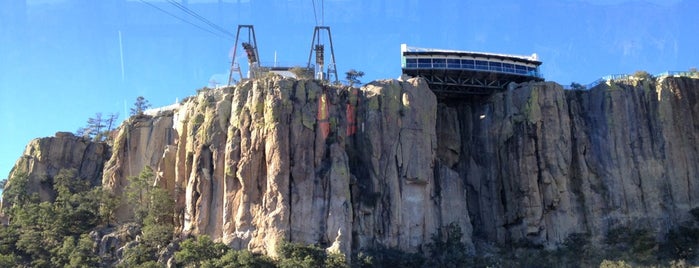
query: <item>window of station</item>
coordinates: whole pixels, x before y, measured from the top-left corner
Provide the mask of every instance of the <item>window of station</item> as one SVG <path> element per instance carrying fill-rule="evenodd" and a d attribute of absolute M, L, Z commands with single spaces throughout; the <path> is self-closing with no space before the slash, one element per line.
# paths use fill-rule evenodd
<path fill-rule="evenodd" d="M 463 60 L 462 58 L 461 63 L 461 68 L 468 69 L 475 69 L 475 67 L 474 60 Z"/>
<path fill-rule="evenodd" d="M 512 64 L 507 63 L 503 63 L 503 72 L 514 73 L 515 71 L 514 65 Z"/>
<path fill-rule="evenodd" d="M 413 58 L 407 58 L 406 61 L 406 68 L 417 68 L 417 59 Z"/>
<path fill-rule="evenodd" d="M 482 70 L 488 70 L 488 63 L 489 62 L 485 61 L 476 60 L 475 63 L 475 69 Z"/>
<path fill-rule="evenodd" d="M 446 68 L 446 59 L 442 58 L 436 58 L 432 60 L 433 64 L 433 68 Z"/>
<path fill-rule="evenodd" d="M 418 68 L 431 68 L 432 66 L 432 64 L 431 59 L 427 58 L 422 58 L 418 59 Z"/>
<path fill-rule="evenodd" d="M 536 76 L 538 72 L 537 73 L 537 69 L 532 67 L 528 67 L 528 75 L 535 76 Z"/>
<path fill-rule="evenodd" d="M 522 65 L 515 65 L 516 73 L 519 74 L 526 74 L 527 72 L 527 67 Z"/>
<path fill-rule="evenodd" d="M 498 62 L 489 62 L 489 64 L 490 70 L 495 71 L 502 72 L 502 63 Z"/>
<path fill-rule="evenodd" d="M 458 59 L 447 59 L 447 68 L 453 69 L 457 69 L 461 68 L 460 60 Z"/>

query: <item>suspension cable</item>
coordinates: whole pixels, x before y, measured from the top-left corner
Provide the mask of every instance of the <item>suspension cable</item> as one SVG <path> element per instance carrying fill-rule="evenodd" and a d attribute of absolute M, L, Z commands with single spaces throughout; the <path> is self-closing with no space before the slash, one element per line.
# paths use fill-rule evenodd
<path fill-rule="evenodd" d="M 208 32 L 221 38 L 228 38 L 233 39 L 230 37 L 224 36 L 218 33 L 214 32 L 199 25 L 193 23 L 189 21 L 163 9 L 155 5 L 144 0 L 138 0 L 141 2 L 150 6 L 151 7 L 156 9 L 168 15 L 181 21 L 197 28 L 204 31 Z"/>
<path fill-rule="evenodd" d="M 168 0 L 169 3 L 188 14 L 201 21 L 210 26 L 216 30 L 227 35 L 231 37 L 235 36 L 230 32 L 224 28 L 214 23 L 202 16 L 196 12 L 181 4 L 180 3 L 173 0 Z"/>
<path fill-rule="evenodd" d="M 315 22 L 316 26 L 318 26 L 318 20 L 316 12 L 315 0 L 311 0 L 313 5 L 313 10 Z"/>

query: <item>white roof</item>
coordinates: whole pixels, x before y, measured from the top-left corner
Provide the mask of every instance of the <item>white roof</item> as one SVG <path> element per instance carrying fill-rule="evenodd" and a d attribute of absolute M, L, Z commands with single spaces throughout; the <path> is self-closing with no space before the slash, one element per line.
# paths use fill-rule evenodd
<path fill-rule="evenodd" d="M 467 53 L 478 54 L 488 56 L 506 57 L 515 58 L 532 61 L 539 61 L 536 52 L 530 56 L 508 54 L 486 53 L 482 52 L 466 51 L 453 50 L 437 49 L 426 48 L 412 47 L 406 45 L 408 44 L 401 44 L 401 52 L 429 52 L 452 53 Z"/>

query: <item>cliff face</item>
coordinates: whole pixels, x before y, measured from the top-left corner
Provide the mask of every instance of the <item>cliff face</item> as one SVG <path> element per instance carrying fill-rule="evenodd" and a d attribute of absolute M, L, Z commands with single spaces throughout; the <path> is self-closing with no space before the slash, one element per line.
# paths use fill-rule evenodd
<path fill-rule="evenodd" d="M 435 189 L 439 188 L 434 176 L 436 139 L 435 126 L 437 99 L 420 79 L 408 82 L 382 81 L 367 85 L 363 90 L 322 86 L 312 81 L 299 81 L 276 78 L 245 83 L 235 88 L 207 91 L 186 102 L 174 112 L 167 112 L 151 118 L 144 117 L 124 126 L 115 144 L 114 154 L 105 168 L 104 185 L 118 193 L 126 184 L 126 177 L 135 175 L 146 165 L 153 167 L 158 175 L 157 181 L 171 191 L 176 201 L 178 214 L 178 225 L 184 233 L 207 234 L 238 248 L 247 248 L 272 254 L 276 243 L 282 240 L 307 243 L 317 243 L 348 254 L 352 249 L 381 245 L 411 250 L 426 242 L 440 225 L 456 222 L 470 235 L 470 222 L 466 213 L 455 215 L 445 209 L 466 209 L 463 186 L 451 189 L 443 202 L 435 199 Z M 457 175 L 442 183 L 461 185 Z"/>
<path fill-rule="evenodd" d="M 40 201 L 53 201 L 56 194 L 53 190 L 53 179 L 61 169 L 75 169 L 77 177 L 89 181 L 92 186 L 100 185 L 105 160 L 109 158 L 109 147 L 104 143 L 93 142 L 66 132 L 58 132 L 55 137 L 34 139 L 27 145 L 23 154 L 16 162 L 8 177 L 9 178 L 22 174 L 27 176 L 27 192 L 31 194 L 37 193 Z M 9 179 L 7 187 L 13 183 Z"/>
<path fill-rule="evenodd" d="M 438 111 L 438 160 L 460 174 L 466 185 L 468 208 L 476 235 L 489 241 L 506 242 L 522 242 L 552 246 L 562 242 L 572 233 L 585 233 L 599 239 L 611 229 L 630 226 L 652 230 L 661 234 L 688 218 L 688 211 L 697 206 L 698 161 L 699 154 L 696 141 L 699 103 L 697 97 L 699 80 L 686 78 L 665 78 L 658 81 L 621 81 L 603 84 L 590 91 L 564 91 L 555 83 L 524 84 L 483 101 L 464 102 L 453 105 L 440 104 Z"/>
<path fill-rule="evenodd" d="M 245 82 L 232 89 L 206 90 L 176 107 L 153 116 L 133 117 L 122 126 L 104 170 L 102 184 L 117 194 L 128 184 L 126 177 L 137 175 L 146 164 L 156 170 L 156 182 L 169 190 L 176 203 L 176 224 L 183 233 L 207 234 L 232 246 L 273 254 L 275 246 L 281 240 L 318 244 L 342 253 L 384 245 L 414 252 L 444 226 L 454 223 L 460 226 L 470 251 L 475 240 L 501 243 L 522 242 L 555 247 L 573 233 L 586 233 L 601 239 L 609 229 L 632 225 L 662 232 L 688 217 L 688 211 L 699 204 L 697 133 L 699 129 L 699 80 L 669 77 L 655 81 L 631 81 L 603 84 L 589 91 L 565 91 L 555 83 L 523 84 L 485 98 L 439 101 L 421 79 L 377 81 L 358 89 L 322 86 L 315 82 L 273 78 Z M 116 217 L 126 222 L 131 216 L 123 206 Z M 24 158 L 37 156 L 29 150 Z"/>

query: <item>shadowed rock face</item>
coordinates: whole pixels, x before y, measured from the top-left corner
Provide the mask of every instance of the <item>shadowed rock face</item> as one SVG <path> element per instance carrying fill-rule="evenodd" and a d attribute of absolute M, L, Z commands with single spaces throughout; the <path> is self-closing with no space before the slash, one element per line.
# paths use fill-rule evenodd
<path fill-rule="evenodd" d="M 697 206 L 699 154 L 696 139 L 699 116 L 699 80 L 686 78 L 667 78 L 656 81 L 623 81 L 601 85 L 590 91 L 564 91 L 555 83 L 524 84 L 510 91 L 494 95 L 486 101 L 466 101 L 453 105 L 439 104 L 437 125 L 438 160 L 459 173 L 466 186 L 468 210 L 473 223 L 475 236 L 500 243 L 523 242 L 554 246 L 573 233 L 587 233 L 598 239 L 611 228 L 633 226 L 663 232 L 687 218 L 689 210 Z"/>
<path fill-rule="evenodd" d="M 359 89 L 319 85 L 315 81 L 270 78 L 244 82 L 236 87 L 203 91 L 173 110 L 130 119 L 121 127 L 102 177 L 103 186 L 119 194 L 126 185 L 128 176 L 136 176 L 145 165 L 157 171 L 154 182 L 169 190 L 176 203 L 176 224 L 182 233 L 207 234 L 232 246 L 271 254 L 280 240 L 318 244 L 343 253 L 381 245 L 416 252 L 439 228 L 454 223 L 460 226 L 470 251 L 475 239 L 498 243 L 523 242 L 553 247 L 574 233 L 588 233 L 598 240 L 611 228 L 634 225 L 662 232 L 688 217 L 688 211 L 697 206 L 699 194 L 697 133 L 699 129 L 698 79 L 667 78 L 656 81 L 631 81 L 603 84 L 589 91 L 564 91 L 557 83 L 526 83 L 482 99 L 464 99 L 439 102 L 422 79 L 375 81 Z M 18 165 L 31 174 L 42 170 L 20 161 Z M 116 215 L 123 222 L 132 216 L 124 206 Z M 81 165 L 100 169 L 93 174 L 100 177 L 103 157 L 94 164 Z M 39 150 L 25 152 L 24 158 L 36 157 Z M 54 160 L 55 166 L 73 163 Z M 57 155 L 74 155 L 70 149 Z"/>

